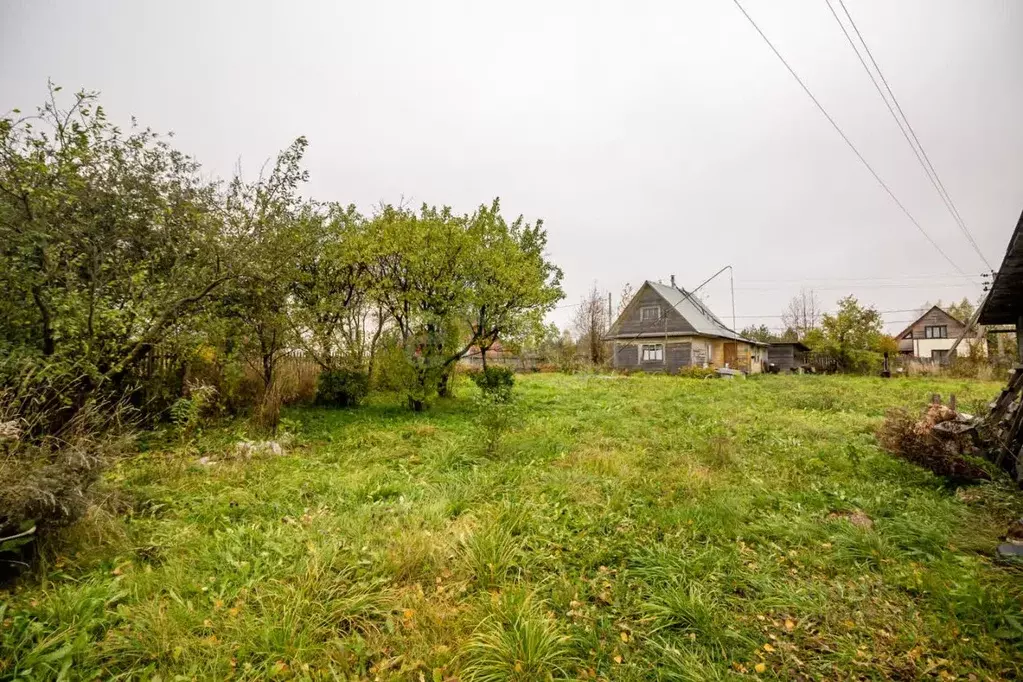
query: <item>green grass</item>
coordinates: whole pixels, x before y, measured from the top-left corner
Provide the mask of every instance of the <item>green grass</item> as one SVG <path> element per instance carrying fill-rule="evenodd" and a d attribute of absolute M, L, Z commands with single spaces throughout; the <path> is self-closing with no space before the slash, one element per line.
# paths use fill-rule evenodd
<path fill-rule="evenodd" d="M 1004 481 L 961 489 L 879 451 L 873 433 L 888 406 L 922 406 L 932 393 L 956 393 L 962 406 L 994 396 L 999 385 L 959 380 L 765 376 L 743 381 L 541 375 L 519 378 L 517 415 L 495 445 L 479 421 L 468 382 L 426 414 L 411 414 L 385 396 L 356 411 L 289 410 L 297 442 L 288 456 L 238 461 L 227 458 L 239 426 L 208 430 L 188 448 L 154 434 L 139 454 L 107 472 L 110 503 L 72 530 L 35 571 L 0 599 L 0 678 L 135 679 L 280 679 L 541 680 L 545 679 L 708 680 L 744 676 L 826 679 L 951 676 L 999 679 L 1023 676 L 1023 573 L 994 563 L 992 552 L 1009 521 L 1023 511 L 1023 498 Z M 853 526 L 845 516 L 858 510 L 874 520 L 870 528 Z"/>

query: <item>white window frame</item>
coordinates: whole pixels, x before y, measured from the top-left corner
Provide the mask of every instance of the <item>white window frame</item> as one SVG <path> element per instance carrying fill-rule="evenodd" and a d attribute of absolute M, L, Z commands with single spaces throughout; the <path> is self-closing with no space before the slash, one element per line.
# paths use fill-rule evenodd
<path fill-rule="evenodd" d="M 639 350 L 641 363 L 648 362 L 664 362 L 664 343 L 659 344 L 641 344 Z M 650 357 L 647 357 L 647 351 L 650 350 Z"/>
<path fill-rule="evenodd" d="M 660 320 L 662 317 L 662 310 L 660 306 L 656 305 L 640 306 L 640 321 L 643 322 Z M 654 311 L 654 317 L 649 317 L 646 313 L 650 311 Z"/>

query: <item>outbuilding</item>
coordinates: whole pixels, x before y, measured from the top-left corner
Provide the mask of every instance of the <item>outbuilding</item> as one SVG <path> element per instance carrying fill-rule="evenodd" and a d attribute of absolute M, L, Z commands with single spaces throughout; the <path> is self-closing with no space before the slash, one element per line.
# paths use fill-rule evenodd
<path fill-rule="evenodd" d="M 770 344 L 767 351 L 768 372 L 776 373 L 791 373 L 809 367 L 809 356 L 810 348 L 804 344 L 798 342 L 778 342 Z"/>

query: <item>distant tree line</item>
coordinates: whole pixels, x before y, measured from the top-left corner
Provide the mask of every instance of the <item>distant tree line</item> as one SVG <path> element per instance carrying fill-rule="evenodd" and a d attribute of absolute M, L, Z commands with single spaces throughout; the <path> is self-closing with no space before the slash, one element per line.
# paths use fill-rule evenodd
<path fill-rule="evenodd" d="M 20 404 L 47 402 L 66 418 L 96 396 L 125 396 L 136 390 L 153 352 L 170 350 L 180 355 L 198 354 L 230 374 L 229 367 L 258 374 L 262 396 L 273 392 L 282 358 L 299 350 L 326 372 L 351 371 L 382 377 L 404 393 L 411 408 L 422 410 L 434 396 L 447 394 L 454 365 L 474 346 L 485 352 L 498 340 L 529 337 L 561 297 L 561 271 L 545 256 L 546 233 L 541 221 L 506 220 L 496 199 L 462 215 L 447 207 L 386 205 L 365 216 L 349 205 L 314 200 L 301 195 L 309 173 L 301 166 L 308 142 L 298 137 L 259 178 L 245 179 L 240 173 L 227 183 L 209 179 L 198 164 L 147 128 L 121 129 L 109 122 L 94 93 L 79 92 L 64 106 L 59 87 L 51 87 L 47 101 L 32 115 L 15 110 L 0 121 L 0 391 Z"/>

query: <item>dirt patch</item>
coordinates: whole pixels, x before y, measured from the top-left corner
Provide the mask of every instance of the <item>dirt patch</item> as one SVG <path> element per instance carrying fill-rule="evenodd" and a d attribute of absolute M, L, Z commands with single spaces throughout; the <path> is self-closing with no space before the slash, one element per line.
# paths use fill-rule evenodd
<path fill-rule="evenodd" d="M 845 511 L 839 512 L 833 512 L 829 514 L 827 518 L 831 520 L 839 519 L 847 521 L 853 525 L 862 528 L 868 529 L 873 527 L 874 523 L 871 518 L 861 511 L 857 510 L 852 512 Z"/>

